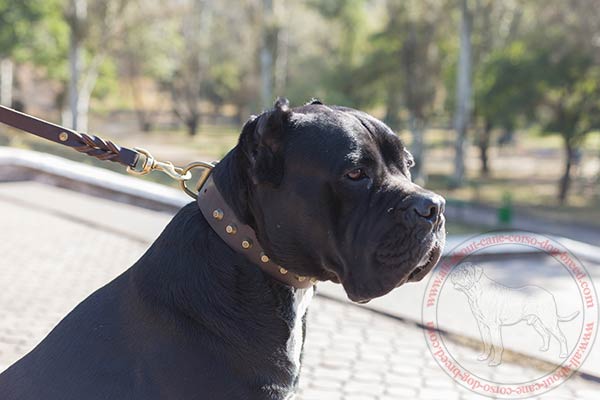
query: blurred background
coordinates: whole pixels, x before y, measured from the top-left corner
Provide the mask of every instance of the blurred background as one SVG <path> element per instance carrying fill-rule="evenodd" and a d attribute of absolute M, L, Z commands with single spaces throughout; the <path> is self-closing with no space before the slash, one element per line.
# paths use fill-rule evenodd
<path fill-rule="evenodd" d="M 233 146 L 244 120 L 271 106 L 276 96 L 287 96 L 293 105 L 300 105 L 314 97 L 326 103 L 361 108 L 384 120 L 407 142 L 417 162 L 414 174 L 417 181 L 445 194 L 454 205 L 471 204 L 512 208 L 551 220 L 600 226 L 600 80 L 600 2 L 596 0 L 456 0 L 317 0 L 295 1 L 269 0 L 213 1 L 197 0 L 25 0 L 17 2 L 0 0 L 0 102 L 79 130 L 104 136 L 125 145 L 146 147 L 180 165 L 199 158 L 219 159 Z M 0 145 L 31 148 L 89 162 L 84 157 L 1 126 Z"/>
<path fill-rule="evenodd" d="M 405 142 L 417 161 L 412 175 L 417 182 L 446 196 L 449 238 L 445 257 L 467 236 L 497 228 L 521 229 L 555 235 L 582 260 L 597 283 L 600 278 L 600 187 L 600 0 L 23 0 L 0 0 L 0 103 L 83 132 L 95 134 L 124 146 L 146 148 L 158 158 L 181 166 L 195 160 L 218 160 L 234 146 L 242 126 L 249 116 L 270 108 L 277 96 L 287 97 L 295 107 L 317 97 L 323 102 L 362 109 L 385 121 Z M 140 179 L 125 176 L 123 167 L 97 160 L 0 124 L 0 366 L 1 370 L 30 350 L 74 305 L 136 261 L 187 197 L 164 186 L 177 184 L 158 172 Z M 302 399 L 371 398 L 473 398 L 444 375 L 431 358 L 418 325 L 424 285 L 408 285 L 361 310 L 346 303 L 342 289 L 322 284 L 310 318 L 314 321 L 308 337 Z M 489 275 L 508 285 L 539 284 L 557 296 L 559 307 L 582 305 L 567 270 L 549 267 L 553 261 L 549 255 L 521 249 L 501 249 L 480 259 Z M 548 368 L 524 326 L 504 334 L 518 342 L 504 373 L 532 377 Z M 457 296 L 445 306 L 464 313 L 442 327 L 467 338 L 457 343 L 469 360 L 481 344 L 465 298 Z M 583 367 L 597 382 L 591 387 L 576 379 L 563 386 L 563 398 L 598 398 L 600 387 L 600 352 Z M 110 247 L 113 253 L 107 260 L 101 248 Z M 482 374 L 498 374 L 484 364 Z M 572 325 L 574 338 L 582 326 Z M 551 366 L 561 361 L 546 357 Z"/>

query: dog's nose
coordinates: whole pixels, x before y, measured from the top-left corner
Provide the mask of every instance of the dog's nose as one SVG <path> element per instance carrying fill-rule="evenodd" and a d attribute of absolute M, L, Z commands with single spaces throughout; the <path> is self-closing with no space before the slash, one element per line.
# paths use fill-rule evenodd
<path fill-rule="evenodd" d="M 413 200 L 412 208 L 419 218 L 416 219 L 421 220 L 425 220 L 429 222 L 434 223 L 438 220 L 441 214 L 443 213 L 445 205 L 445 200 L 440 196 L 433 193 L 428 193 L 426 194 L 422 194 Z"/>

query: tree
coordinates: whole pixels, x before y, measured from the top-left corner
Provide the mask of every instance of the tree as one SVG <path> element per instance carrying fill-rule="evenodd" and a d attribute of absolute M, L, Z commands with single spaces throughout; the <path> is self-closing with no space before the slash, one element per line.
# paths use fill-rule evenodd
<path fill-rule="evenodd" d="M 24 0 L 15 2 L 8 0 L 0 0 L 0 104 L 7 106 L 12 106 L 13 70 L 14 61 L 13 58 L 20 47 L 26 46 L 29 42 L 35 29 L 33 25 L 42 18 L 45 8 L 44 1 L 40 0 Z"/>
<path fill-rule="evenodd" d="M 315 62 L 319 62 L 322 70 L 320 83 L 323 88 L 329 102 L 346 105 L 352 107 L 361 107 L 372 104 L 372 87 L 365 85 L 366 78 L 363 63 L 367 47 L 367 28 L 365 4 L 365 0 L 312 0 L 308 3 L 323 17 L 330 26 L 331 36 L 336 40 L 329 44 L 335 49 L 325 49 L 327 56 L 320 55 Z"/>
<path fill-rule="evenodd" d="M 505 48 L 497 50 L 487 57 L 478 68 L 475 77 L 475 114 L 483 120 L 483 126 L 478 139 L 481 163 L 481 175 L 486 176 L 489 172 L 488 151 L 492 128 L 499 128 L 507 132 L 512 132 L 521 120 L 531 122 L 534 118 L 534 113 L 539 94 L 538 89 L 535 85 L 536 70 L 531 67 L 533 54 L 527 48 L 525 43 L 521 41 L 515 41 Z"/>
<path fill-rule="evenodd" d="M 136 2 L 124 0 L 69 0 L 64 16 L 70 32 L 69 55 L 69 98 L 72 128 L 84 131 L 88 129 L 88 114 L 92 95 L 103 69 L 112 63 L 111 56 L 121 42 L 117 39 L 125 34 L 132 21 L 136 21 L 135 14 L 135 9 Z"/>
<path fill-rule="evenodd" d="M 495 65 L 498 60 L 498 53 L 506 50 L 519 33 L 521 29 L 524 10 L 523 5 L 513 2 L 500 2 L 493 0 L 481 0 L 476 2 L 474 8 L 472 40 L 473 46 L 474 93 L 473 116 L 477 145 L 479 149 L 481 165 L 480 172 L 482 176 L 487 176 L 490 172 L 488 150 L 491 143 L 491 132 L 493 128 L 500 128 L 504 130 L 504 135 L 511 138 L 516 121 L 515 117 L 520 115 L 520 109 L 512 106 L 516 103 L 512 97 L 517 96 L 521 100 L 525 100 L 519 91 L 511 93 L 503 91 L 505 79 L 509 81 L 506 87 L 512 87 L 510 80 L 519 77 L 519 71 L 510 71 L 517 74 L 500 75 L 503 70 L 502 66 Z"/>
<path fill-rule="evenodd" d="M 213 24 L 213 4 L 207 0 L 189 0 L 182 9 L 182 13 L 178 19 L 179 23 L 178 31 L 179 35 L 178 42 L 179 46 L 173 46 L 169 55 L 175 62 L 174 68 L 170 77 L 163 81 L 163 85 L 170 91 L 175 115 L 185 124 L 188 134 L 192 136 L 196 135 L 199 128 L 201 113 L 200 105 L 202 98 L 202 89 L 203 83 L 208 77 L 210 58 L 209 45 L 213 40 L 211 28 Z"/>
<path fill-rule="evenodd" d="M 151 131 L 156 113 L 151 106 L 152 100 L 148 98 L 146 91 L 151 88 L 159 89 L 159 83 L 168 79 L 176 68 L 176 58 L 165 56 L 174 51 L 184 52 L 177 30 L 179 26 L 175 17 L 182 15 L 181 11 L 173 7 L 165 8 L 161 0 L 145 0 L 143 13 L 136 13 L 136 18 L 129 22 L 121 44 L 113 53 L 124 81 L 129 87 L 132 97 L 133 105 L 140 129 L 145 132 Z"/>
<path fill-rule="evenodd" d="M 273 4 L 273 0 L 262 0 L 262 31 L 260 55 L 261 87 L 261 102 L 264 109 L 269 108 L 273 100 L 273 75 L 274 55 L 277 42 L 278 29 L 275 23 Z"/>
<path fill-rule="evenodd" d="M 562 205 L 566 202 L 571 180 L 571 173 L 574 160 L 587 134 L 594 130 L 600 129 L 600 66 L 594 62 L 593 56 L 580 48 L 574 47 L 562 51 L 558 53 L 554 51 L 556 48 L 542 50 L 535 61 L 539 69 L 539 90 L 543 95 L 540 106 L 537 113 L 542 125 L 542 129 L 547 132 L 557 132 L 562 136 L 565 156 L 565 162 L 562 176 L 559 183 L 558 199 Z"/>
<path fill-rule="evenodd" d="M 387 106 L 385 121 L 396 130 L 400 126 L 399 113 L 402 104 L 408 112 L 408 126 L 411 132 L 413 141 L 411 150 L 415 159 L 413 174 L 415 180 L 426 181 L 424 136 L 429 121 L 435 110 L 434 105 L 438 92 L 442 53 L 437 44 L 439 28 L 443 26 L 444 8 L 435 1 L 414 1 L 410 2 L 389 0 L 387 4 L 388 21 L 383 30 L 373 36 L 373 53 L 365 64 L 369 72 L 362 75 L 382 82 L 380 86 L 385 92 Z"/>
<path fill-rule="evenodd" d="M 454 119 L 454 125 L 456 133 L 455 150 L 455 157 L 453 181 L 453 186 L 461 186 L 464 180 L 465 170 L 464 162 L 465 144 L 468 126 L 471 113 L 472 102 L 471 95 L 471 68 L 472 64 L 471 55 L 471 36 L 473 20 L 472 14 L 468 5 L 468 0 L 461 0 L 461 17 L 460 40 L 460 48 L 456 82 L 456 109 Z"/>

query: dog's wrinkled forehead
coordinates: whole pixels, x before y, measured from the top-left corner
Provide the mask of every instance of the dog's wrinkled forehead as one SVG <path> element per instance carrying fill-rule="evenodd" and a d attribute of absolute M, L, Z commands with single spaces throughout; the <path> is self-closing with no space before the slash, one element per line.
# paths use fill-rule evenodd
<path fill-rule="evenodd" d="M 298 129 L 302 130 L 304 135 L 314 134 L 319 136 L 318 143 L 324 148 L 328 146 L 340 146 L 344 145 L 354 150 L 347 153 L 346 157 L 349 161 L 357 163 L 365 159 L 378 160 L 388 164 L 404 164 L 406 160 L 412 161 L 412 157 L 398 136 L 385 124 L 364 112 L 344 107 L 315 104 L 311 104 L 293 109 L 294 113 L 291 120 L 292 124 Z"/>

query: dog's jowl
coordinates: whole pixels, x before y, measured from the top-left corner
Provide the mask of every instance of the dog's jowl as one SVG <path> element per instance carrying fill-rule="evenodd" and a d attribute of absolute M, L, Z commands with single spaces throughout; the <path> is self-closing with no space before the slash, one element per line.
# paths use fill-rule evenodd
<path fill-rule="evenodd" d="M 0 375 L 0 399 L 288 399 L 298 385 L 308 303 L 314 294 L 313 283 L 324 280 L 342 284 L 350 300 L 362 303 L 383 295 L 405 283 L 422 279 L 439 260 L 444 242 L 444 199 L 412 183 L 410 173 L 412 158 L 398 137 L 383 123 L 365 113 L 348 108 L 324 105 L 318 102 L 291 109 L 286 100 L 278 100 L 273 109 L 249 120 L 243 128 L 237 146 L 214 168 L 210 180 L 216 191 L 211 201 L 223 201 L 208 215 L 194 202 L 183 208 L 136 264 L 78 305 L 36 348 Z"/>

